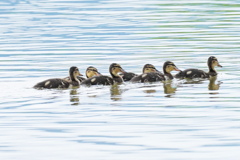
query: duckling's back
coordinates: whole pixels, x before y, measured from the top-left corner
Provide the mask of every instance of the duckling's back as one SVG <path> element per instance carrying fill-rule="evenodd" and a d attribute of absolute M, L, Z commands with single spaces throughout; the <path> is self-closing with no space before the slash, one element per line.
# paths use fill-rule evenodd
<path fill-rule="evenodd" d="M 145 73 L 138 76 L 132 78 L 131 81 L 131 82 L 138 83 L 136 82 L 143 83 L 151 82 L 164 81 L 165 79 L 165 78 L 163 74 L 158 72 L 148 72 L 150 73 Z"/>
<path fill-rule="evenodd" d="M 79 76 L 76 78 L 80 81 L 78 82 L 84 82 L 82 81 L 86 80 L 86 78 Z M 69 82 L 71 81 L 70 77 L 69 76 L 64 78 L 63 79 Z"/>
<path fill-rule="evenodd" d="M 81 83 L 81 85 L 88 85 L 86 86 L 95 85 L 113 85 L 114 83 L 113 79 L 111 77 L 105 76 L 97 76 L 89 78 Z"/>
<path fill-rule="evenodd" d="M 204 70 L 194 69 L 187 69 L 183 71 L 180 71 L 177 75 L 176 73 L 175 78 L 191 78 L 189 79 L 196 78 L 209 78 L 209 74 L 203 71 Z"/>
<path fill-rule="evenodd" d="M 126 72 L 122 74 L 121 73 L 123 81 L 130 81 L 133 77 L 137 76 L 137 74 L 130 72 Z"/>
<path fill-rule="evenodd" d="M 49 89 L 52 88 L 68 88 L 70 85 L 70 83 L 62 79 L 58 78 L 54 79 L 50 79 L 40 82 L 35 85 L 34 84 L 34 88 L 38 89 L 45 88 Z"/>

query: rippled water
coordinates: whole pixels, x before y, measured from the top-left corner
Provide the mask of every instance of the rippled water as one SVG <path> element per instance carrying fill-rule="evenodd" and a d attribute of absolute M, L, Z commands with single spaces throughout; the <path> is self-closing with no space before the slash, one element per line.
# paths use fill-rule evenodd
<path fill-rule="evenodd" d="M 239 28 L 240 22 L 240 5 L 238 0 L 174 1 L 164 1 L 94 0 L 68 0 L 1 0 L 0 5 L 0 78 L 1 84 L 0 115 L 0 157 L 5 160 L 12 159 L 117 159 L 167 159 L 171 160 L 202 159 L 240 159 L 240 116 L 239 101 L 240 56 L 239 52 L 240 36 Z M 86 68 L 91 65 L 97 67 L 100 72 L 108 75 L 108 68 L 111 63 L 116 62 L 122 65 L 125 70 L 140 73 L 144 64 L 149 63 L 154 64 L 160 71 L 165 60 L 172 60 L 180 69 L 193 68 L 199 68 L 207 71 L 206 59 L 213 55 L 217 57 L 223 68 L 216 68 L 219 74 L 217 79 L 198 81 L 173 80 L 165 83 L 147 84 L 132 84 L 128 83 L 118 86 L 109 86 L 81 87 L 77 89 L 57 90 L 36 90 L 31 87 L 36 83 L 49 78 L 66 77 L 71 66 L 79 66 L 80 72 L 84 73 Z"/>

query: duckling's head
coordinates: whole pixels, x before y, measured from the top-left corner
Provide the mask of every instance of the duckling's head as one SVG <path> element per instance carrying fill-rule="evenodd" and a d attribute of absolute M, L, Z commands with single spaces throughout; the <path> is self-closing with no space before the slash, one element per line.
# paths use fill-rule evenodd
<path fill-rule="evenodd" d="M 118 73 L 125 73 L 125 72 L 120 65 L 116 63 L 112 63 L 109 68 L 109 70 L 110 74 L 114 77 L 119 77 Z"/>
<path fill-rule="evenodd" d="M 89 78 L 93 77 L 94 76 L 99 76 L 102 74 L 98 72 L 97 68 L 93 67 L 94 66 L 89 66 L 86 70 L 86 77 Z"/>
<path fill-rule="evenodd" d="M 170 72 L 174 70 L 177 71 L 182 71 L 178 69 L 174 63 L 170 61 L 166 61 L 163 66 L 163 70 L 164 74 L 169 74 Z"/>
<path fill-rule="evenodd" d="M 208 59 L 208 66 L 211 72 L 212 71 L 216 71 L 214 70 L 215 66 L 222 67 L 219 63 L 216 57 L 212 56 L 211 55 Z"/>
<path fill-rule="evenodd" d="M 143 71 L 141 72 L 145 73 L 154 72 L 158 72 L 158 71 L 155 67 L 154 65 L 150 64 L 145 64 L 143 68 Z"/>
<path fill-rule="evenodd" d="M 75 80 L 77 76 L 82 76 L 82 75 L 79 71 L 77 67 L 73 66 L 69 69 L 69 75 L 70 73 L 71 80 Z"/>

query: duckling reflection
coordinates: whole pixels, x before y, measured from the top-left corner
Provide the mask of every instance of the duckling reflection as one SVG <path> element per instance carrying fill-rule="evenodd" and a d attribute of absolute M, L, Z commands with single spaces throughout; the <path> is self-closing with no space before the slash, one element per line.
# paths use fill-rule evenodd
<path fill-rule="evenodd" d="M 177 88 L 176 87 L 172 87 L 172 83 L 166 82 L 164 84 L 163 82 L 164 93 L 167 94 L 172 94 L 176 92 Z"/>
<path fill-rule="evenodd" d="M 185 79 L 183 84 L 200 84 L 205 83 L 203 82 L 207 80 L 205 79 L 198 78 L 196 79 Z"/>
<path fill-rule="evenodd" d="M 111 95 L 111 100 L 116 101 L 118 101 L 122 99 L 121 95 L 123 91 L 124 90 L 121 90 L 118 84 L 113 84 L 115 85 L 111 85 L 110 91 Z"/>
<path fill-rule="evenodd" d="M 217 77 L 218 76 L 212 76 L 214 77 L 210 77 L 209 82 L 208 89 L 211 90 L 219 90 L 220 86 L 220 84 L 223 82 L 217 82 L 219 83 L 215 84 Z"/>
<path fill-rule="evenodd" d="M 73 89 L 71 90 L 70 91 L 70 102 L 74 102 L 70 105 L 79 105 L 80 103 L 79 104 L 80 99 L 79 98 L 79 92 L 78 94 L 77 89 Z"/>
<path fill-rule="evenodd" d="M 148 93 L 149 94 L 158 92 L 154 89 L 146 89 L 148 90 L 143 90 L 144 93 Z"/>
<path fill-rule="evenodd" d="M 147 93 L 146 97 L 154 97 L 155 95 L 156 92 L 157 94 L 157 90 L 155 88 L 159 87 L 159 84 L 152 84 L 148 85 L 145 85 L 139 88 L 147 88 L 141 91 L 145 92 L 143 93 Z"/>

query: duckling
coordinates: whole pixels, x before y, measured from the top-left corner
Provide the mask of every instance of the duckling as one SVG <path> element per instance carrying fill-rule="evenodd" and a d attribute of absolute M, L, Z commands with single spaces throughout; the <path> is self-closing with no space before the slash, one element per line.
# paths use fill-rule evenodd
<path fill-rule="evenodd" d="M 164 74 L 157 70 L 153 65 L 149 64 L 144 65 L 143 70 L 143 74 L 140 75 L 132 78 L 131 81 L 132 82 L 138 82 L 142 83 L 151 82 L 163 81 L 166 80 L 165 76 L 169 79 L 173 79 L 173 77 L 170 72 L 174 70 L 179 71 L 180 71 L 175 65 L 173 62 L 167 61 L 166 61 L 163 66 L 163 68 Z"/>
<path fill-rule="evenodd" d="M 82 75 L 79 71 L 77 67 L 73 66 L 69 69 L 70 80 L 71 81 L 69 81 L 59 78 L 48 79 L 44 81 L 40 82 L 33 86 L 33 88 L 40 89 L 45 88 L 49 89 L 54 88 L 69 88 L 71 86 L 78 86 L 80 85 L 80 81 L 78 80 L 77 76 L 82 76 Z"/>
<path fill-rule="evenodd" d="M 86 72 L 85 73 L 87 78 L 81 77 L 79 76 L 77 77 L 80 82 L 82 82 L 86 80 L 88 78 L 90 78 L 94 76 L 98 76 L 102 74 L 98 72 L 97 68 L 93 67 L 94 66 L 89 66 L 86 70 Z M 69 77 L 65 77 L 64 80 L 70 81 L 70 77 L 68 76 Z"/>
<path fill-rule="evenodd" d="M 109 71 L 112 77 L 102 75 L 98 76 L 92 77 L 82 82 L 81 85 L 88 85 L 86 86 L 95 85 L 112 85 L 116 83 L 119 84 L 123 83 L 123 79 L 122 78 L 118 73 L 123 73 L 125 72 L 120 65 L 116 63 L 112 63 L 109 68 Z"/>
<path fill-rule="evenodd" d="M 132 78 L 130 81 L 135 83 L 139 82 L 140 83 L 152 82 L 161 81 L 163 79 L 165 79 L 163 74 L 158 71 L 155 67 L 154 65 L 150 64 L 145 64 L 143 67 L 142 74 L 139 75 Z"/>
<path fill-rule="evenodd" d="M 96 76 L 100 76 L 101 74 L 98 70 L 98 69 L 92 66 L 90 66 L 86 69 L 86 73 L 85 73 L 87 78 L 90 78 Z"/>
<path fill-rule="evenodd" d="M 217 74 L 216 70 L 215 69 L 216 66 L 221 67 L 222 67 L 219 63 L 216 57 L 212 56 L 211 55 L 208 59 L 207 65 L 208 63 L 209 72 L 206 72 L 202 70 L 196 69 L 187 69 L 183 71 L 180 71 L 177 75 L 176 73 L 175 78 L 191 78 L 189 79 L 196 78 L 208 78 L 212 76 L 216 76 Z"/>

